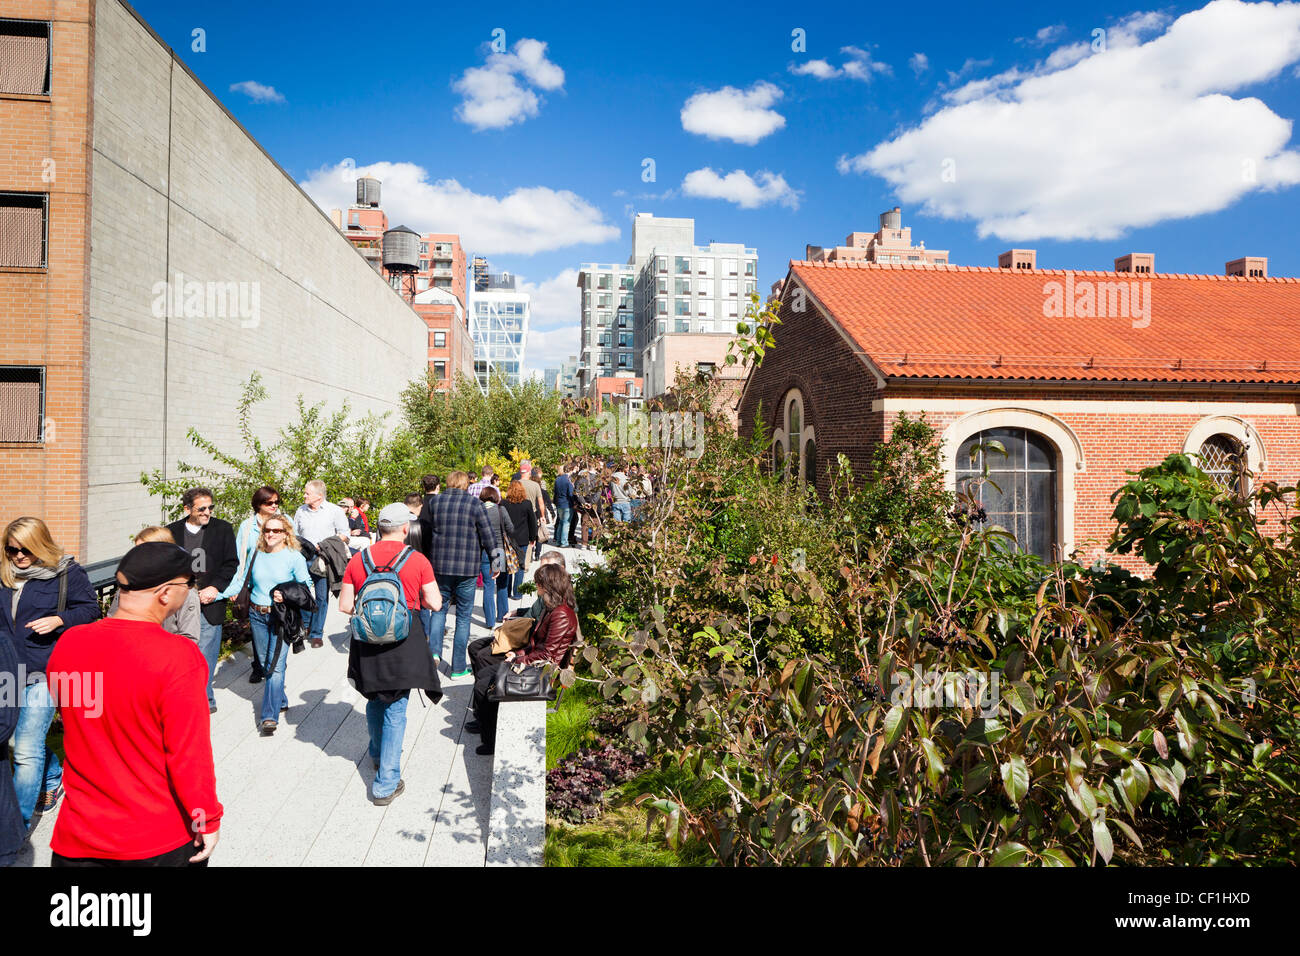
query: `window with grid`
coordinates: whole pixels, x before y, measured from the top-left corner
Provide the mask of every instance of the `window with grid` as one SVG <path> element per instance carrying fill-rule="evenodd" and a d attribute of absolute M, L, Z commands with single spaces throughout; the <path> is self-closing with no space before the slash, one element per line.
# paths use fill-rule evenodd
<path fill-rule="evenodd" d="M 9 267 L 42 268 L 46 267 L 48 195 L 39 193 L 0 193 L 0 268 Z"/>
<path fill-rule="evenodd" d="M 986 512 L 989 523 L 1002 526 L 1014 535 L 1020 549 L 1049 561 L 1055 559 L 1057 516 L 1057 455 L 1055 447 L 1045 436 L 1022 428 L 996 428 L 982 431 L 966 439 L 957 450 L 956 483 L 958 492 L 967 492 Z M 1005 455 L 990 446 L 991 441 L 1000 443 L 1006 451 Z M 978 481 L 987 462 L 988 481 Z"/>
<path fill-rule="evenodd" d="M 434 331 L 434 348 L 446 348 L 446 331 Z"/>
<path fill-rule="evenodd" d="M 0 93 L 12 93 L 42 95 L 50 93 L 51 83 L 50 27 L 48 22 L 10 19 L 0 19 Z"/>
<path fill-rule="evenodd" d="M 1199 467 L 1221 488 L 1242 493 L 1245 476 L 1241 465 L 1244 455 L 1244 450 L 1241 444 L 1235 437 L 1225 434 L 1216 434 L 1207 439 L 1201 446 L 1197 455 Z"/>
<path fill-rule="evenodd" d="M 42 431 L 44 392 L 44 367 L 35 366 L 0 366 L 0 442 L 40 443 L 43 439 Z"/>

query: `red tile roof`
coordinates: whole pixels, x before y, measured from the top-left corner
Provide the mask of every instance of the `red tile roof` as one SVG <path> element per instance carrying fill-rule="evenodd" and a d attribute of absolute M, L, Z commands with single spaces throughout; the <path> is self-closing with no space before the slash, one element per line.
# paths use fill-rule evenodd
<path fill-rule="evenodd" d="M 791 272 L 888 378 L 932 378 L 1300 384 L 1300 280 L 1291 277 L 1247 278 L 1203 275 L 1161 274 L 845 262 L 819 263 L 791 261 Z M 1073 289 L 1076 300 L 1089 282 L 1107 300 L 1106 283 L 1150 283 L 1140 294 L 1149 305 L 1149 323 L 1135 316 L 1081 317 L 1048 314 L 1050 294 Z"/>

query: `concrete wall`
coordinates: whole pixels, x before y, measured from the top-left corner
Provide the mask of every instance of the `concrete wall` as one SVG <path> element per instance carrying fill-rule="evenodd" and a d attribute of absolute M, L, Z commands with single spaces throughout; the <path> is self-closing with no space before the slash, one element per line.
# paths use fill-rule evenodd
<path fill-rule="evenodd" d="M 331 222 L 121 0 L 97 0 L 95 31 L 89 342 L 88 552 L 89 561 L 119 555 L 140 526 L 160 518 L 158 499 L 149 497 L 139 480 L 141 472 L 162 469 L 175 476 L 177 462 L 205 463 L 185 437 L 191 426 L 223 450 L 241 451 L 235 413 L 243 382 L 257 369 L 270 397 L 255 410 L 254 429 L 267 442 L 295 417 L 296 397 L 337 407 L 347 399 L 355 413 L 396 411 L 400 389 L 427 366 L 427 326 L 366 262 Z M 203 293 L 180 308 L 156 286 L 177 278 L 201 283 L 243 283 L 245 310 L 221 315 Z M 284 489 L 287 503 L 298 489 Z"/>

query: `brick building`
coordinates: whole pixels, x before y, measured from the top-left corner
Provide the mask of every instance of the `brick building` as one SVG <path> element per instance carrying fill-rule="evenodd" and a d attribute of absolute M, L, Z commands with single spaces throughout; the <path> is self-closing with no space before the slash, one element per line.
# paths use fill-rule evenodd
<path fill-rule="evenodd" d="M 1243 455 L 1257 480 L 1300 481 L 1300 279 L 1268 277 L 1263 259 L 1233 260 L 1224 276 L 1155 273 L 1150 253 L 1117 258 L 1117 272 L 1033 269 L 1032 250 L 1020 250 L 1004 268 L 838 262 L 791 262 L 774 347 L 747 381 L 739 403 L 740 429 L 751 434 L 759 403 L 772 432 L 772 462 L 825 490 L 838 453 L 846 454 L 858 474 L 868 470 L 874 446 L 887 438 L 899 414 L 921 415 L 940 430 L 950 489 L 973 472 L 968 450 L 981 441 L 998 439 L 1010 455 L 989 454 L 990 475 L 1004 490 L 980 489 L 991 519 L 1015 531 L 1025 548 L 1045 556 L 1075 553 L 1088 562 L 1100 554 L 1112 529 L 1110 495 L 1138 468 L 1156 464 L 1173 452 L 1193 453 L 1218 481 L 1230 481 L 1229 458 Z"/>
<path fill-rule="evenodd" d="M 254 415 L 258 437 L 267 442 L 297 416 L 296 398 L 339 406 L 346 398 L 357 415 L 398 411 L 400 389 L 425 368 L 428 334 L 424 323 L 149 26 L 123 0 L 0 0 L 0 343 L 0 524 L 24 514 L 44 517 L 58 542 L 84 563 L 118 557 L 141 526 L 162 518 L 160 502 L 141 485 L 140 474 L 158 469 L 173 477 L 178 460 L 203 461 L 186 436 L 191 426 L 223 450 L 241 447 L 236 407 L 251 372 L 258 371 L 269 396 Z"/>

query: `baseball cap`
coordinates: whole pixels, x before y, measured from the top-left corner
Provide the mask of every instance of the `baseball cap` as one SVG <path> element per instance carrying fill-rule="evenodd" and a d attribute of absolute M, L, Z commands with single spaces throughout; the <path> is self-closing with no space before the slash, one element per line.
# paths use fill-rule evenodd
<path fill-rule="evenodd" d="M 132 547 L 123 557 L 119 563 L 116 574 L 119 589 L 125 591 L 136 591 L 149 590 L 178 577 L 183 577 L 192 581 L 194 577 L 191 555 L 183 548 L 173 543 L 159 542 L 149 542 Z"/>
<path fill-rule="evenodd" d="M 379 525 L 389 525 L 389 531 L 411 522 L 411 512 L 405 503 L 399 502 L 387 505 L 381 511 L 378 518 Z"/>

